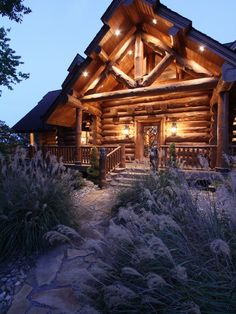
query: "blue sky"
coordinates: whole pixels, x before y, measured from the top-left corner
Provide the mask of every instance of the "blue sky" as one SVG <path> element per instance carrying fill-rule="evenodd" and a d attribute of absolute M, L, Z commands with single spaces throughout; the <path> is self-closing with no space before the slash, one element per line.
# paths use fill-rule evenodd
<path fill-rule="evenodd" d="M 13 23 L 4 18 L 1 18 L 1 24 L 6 27 L 11 27 L 10 35 L 12 48 L 16 50 L 17 54 L 22 56 L 24 64 L 20 70 L 30 73 L 30 78 L 15 86 L 12 92 L 3 87 L 3 94 L 0 100 L 0 120 L 4 121 L 11 126 L 14 124 L 36 105 L 39 100 L 50 90 L 60 89 L 60 87 L 67 74 L 67 69 L 72 61 L 77 52 L 83 55 L 84 51 L 90 42 L 102 25 L 100 18 L 112 0 L 95 0 L 91 1 L 85 0 L 42 0 L 38 1 L 29 0 L 24 3 L 31 8 L 33 12 L 29 15 L 25 16 L 22 24 Z M 236 0 L 200 0 L 195 1 L 185 0 L 162 0 L 161 2 L 173 10 L 193 21 L 193 26 L 203 32 L 223 43 L 232 41 L 236 39 L 236 20 L 235 16 L 236 8 Z"/>

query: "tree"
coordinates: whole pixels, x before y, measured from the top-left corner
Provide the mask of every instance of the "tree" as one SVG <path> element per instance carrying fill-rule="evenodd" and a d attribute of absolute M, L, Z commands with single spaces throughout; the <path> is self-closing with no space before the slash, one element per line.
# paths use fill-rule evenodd
<path fill-rule="evenodd" d="M 16 69 L 22 64 L 21 57 L 16 55 L 14 50 L 11 49 L 9 44 L 10 40 L 7 35 L 10 30 L 0 26 L 0 86 L 5 86 L 11 90 L 13 89 L 12 85 L 16 84 L 29 77 L 29 74 L 23 73 Z M 23 0 L 0 0 L 0 15 L 5 16 L 14 21 L 18 23 L 22 23 L 23 15 L 27 14 L 31 12 L 30 8 L 23 6 Z M 2 92 L 0 88 L 0 97 Z"/>

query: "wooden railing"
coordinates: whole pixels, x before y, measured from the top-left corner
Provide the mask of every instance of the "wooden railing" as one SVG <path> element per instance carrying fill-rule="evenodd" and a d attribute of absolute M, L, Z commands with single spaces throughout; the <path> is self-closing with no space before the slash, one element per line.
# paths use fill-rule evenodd
<path fill-rule="evenodd" d="M 107 154 L 106 148 L 101 148 L 100 150 L 99 169 L 100 176 L 99 181 L 99 185 L 101 189 L 105 184 L 106 182 L 106 175 L 117 167 L 119 166 L 123 168 L 125 168 L 125 145 L 121 145 L 111 151 Z"/>
<path fill-rule="evenodd" d="M 175 146 L 176 157 L 176 161 L 182 169 L 202 169 L 208 166 L 211 168 L 215 167 L 213 160 L 216 150 L 216 145 L 203 145 L 195 146 L 179 145 Z M 159 159 L 159 167 L 167 167 L 171 159 L 170 146 L 166 145 L 162 145 L 160 148 Z"/>
<path fill-rule="evenodd" d="M 229 155 L 232 156 L 236 156 L 236 145 L 230 145 L 229 150 Z"/>
<path fill-rule="evenodd" d="M 63 162 L 67 164 L 75 164 L 73 163 L 79 162 L 82 164 L 90 164 L 91 150 L 94 146 L 90 145 L 85 145 L 87 146 L 82 146 L 78 149 L 74 146 L 46 146 L 38 147 L 39 151 L 40 149 L 45 157 L 47 153 L 48 154 L 54 155 L 56 156 L 58 160 L 62 157 Z M 118 147 L 113 145 L 109 145 L 105 147 L 108 154 L 114 150 Z M 96 148 L 99 149 L 103 146 L 96 146 Z"/>

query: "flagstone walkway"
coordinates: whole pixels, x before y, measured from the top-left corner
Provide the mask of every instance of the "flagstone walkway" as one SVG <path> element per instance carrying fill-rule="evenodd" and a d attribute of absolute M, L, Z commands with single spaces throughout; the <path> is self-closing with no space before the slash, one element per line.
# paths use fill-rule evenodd
<path fill-rule="evenodd" d="M 79 281 L 81 277 L 81 270 L 88 269 L 93 262 L 93 254 L 83 249 L 83 244 L 80 248 L 69 245 L 64 245 L 53 249 L 41 256 L 37 261 L 35 267 L 31 269 L 27 276 L 26 280 L 21 288 L 15 296 L 11 306 L 7 313 L 10 314 L 46 314 L 79 313 L 84 314 L 89 313 L 83 306 L 74 293 L 73 285 Z M 84 222 L 81 226 L 83 235 L 94 237 L 96 230 L 102 231 L 104 223 L 109 217 L 110 211 L 116 200 L 117 191 L 112 188 L 101 190 L 92 185 L 87 186 L 75 194 L 75 200 L 84 213 Z"/>

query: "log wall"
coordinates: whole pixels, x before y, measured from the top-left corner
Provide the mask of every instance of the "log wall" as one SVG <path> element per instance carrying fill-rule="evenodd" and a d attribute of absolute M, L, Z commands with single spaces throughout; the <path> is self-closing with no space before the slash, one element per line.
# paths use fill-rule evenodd
<path fill-rule="evenodd" d="M 39 142 L 40 146 L 53 146 L 57 145 L 57 137 L 56 130 L 52 130 L 54 131 L 49 131 L 42 133 L 39 134 Z"/>
<path fill-rule="evenodd" d="M 135 150 L 137 133 L 136 122 L 139 121 L 146 124 L 149 120 L 151 126 L 157 121 L 162 121 L 164 124 L 164 140 L 162 144 L 169 144 L 173 142 L 184 145 L 193 144 L 197 145 L 202 144 L 209 144 L 211 133 L 211 123 L 210 98 L 208 92 L 206 92 L 199 95 L 195 95 L 193 94 L 187 97 L 184 94 L 182 98 L 159 101 L 151 101 L 150 99 L 146 102 L 140 103 L 137 99 L 137 103 L 133 100 L 129 103 L 128 99 L 126 104 L 122 99 L 120 106 L 117 100 L 113 103 L 112 101 L 102 103 L 102 135 L 104 144 L 115 144 L 124 143 L 126 146 L 126 154 L 127 158 L 132 160 L 135 159 Z M 171 130 L 171 126 L 173 121 L 176 121 L 177 125 L 177 135 L 172 137 Z M 124 127 L 129 126 L 130 133 L 128 138 L 124 133 Z"/>

